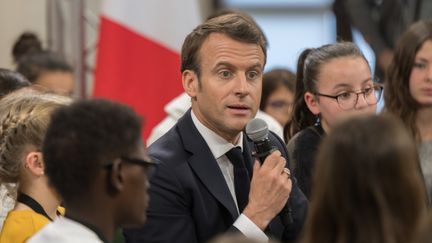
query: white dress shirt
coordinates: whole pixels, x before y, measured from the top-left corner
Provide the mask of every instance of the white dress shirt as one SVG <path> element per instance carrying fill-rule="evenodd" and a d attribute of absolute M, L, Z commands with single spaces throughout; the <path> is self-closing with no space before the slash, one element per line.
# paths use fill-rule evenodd
<path fill-rule="evenodd" d="M 203 137 L 211 151 L 219 166 L 229 189 L 238 211 L 237 201 L 235 193 L 234 180 L 234 171 L 233 166 L 225 154 L 234 147 L 239 147 L 243 150 L 243 133 L 241 133 L 237 144 L 235 145 L 229 142 L 202 124 L 195 115 L 192 109 L 191 113 L 192 121 L 202 137 Z M 268 239 L 265 233 L 246 216 L 244 214 L 240 214 L 240 216 L 236 220 L 233 225 L 241 232 L 246 236 L 251 238 L 255 238 L 261 241 L 267 241 Z"/>

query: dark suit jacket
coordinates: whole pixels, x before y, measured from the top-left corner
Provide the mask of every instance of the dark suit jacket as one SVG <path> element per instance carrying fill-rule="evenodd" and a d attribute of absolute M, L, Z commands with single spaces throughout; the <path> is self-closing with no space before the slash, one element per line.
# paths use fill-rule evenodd
<path fill-rule="evenodd" d="M 189 110 L 171 130 L 150 146 L 149 151 L 151 157 L 160 163 L 151 180 L 150 197 L 150 204 L 148 209 L 146 225 L 142 228 L 125 230 L 125 235 L 127 242 L 149 242 L 184 243 L 205 242 L 217 235 L 229 231 L 238 231 L 232 225 L 239 215 L 221 171 L 207 144 L 194 125 Z M 307 200 L 298 187 L 295 179 L 293 179 L 293 187 L 289 201 L 293 214 L 293 224 L 284 229 L 278 216 L 273 220 L 266 231 L 278 238 L 288 242 L 296 238 L 303 225 L 307 208 Z M 288 160 L 288 156 L 285 145 L 276 135 L 270 133 L 269 137 L 274 146 L 278 147 L 284 157 Z M 251 154 L 252 143 L 244 138 L 244 152 Z M 252 164 L 253 160 L 251 155 L 246 163 Z"/>

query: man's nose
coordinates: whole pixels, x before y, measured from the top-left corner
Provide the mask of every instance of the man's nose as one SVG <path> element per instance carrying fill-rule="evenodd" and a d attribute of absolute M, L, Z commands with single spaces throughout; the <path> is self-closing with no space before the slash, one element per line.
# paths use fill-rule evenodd
<path fill-rule="evenodd" d="M 249 90 L 248 83 L 248 81 L 245 74 L 240 74 L 242 75 L 238 75 L 236 80 L 235 81 L 235 93 L 238 95 L 244 95 L 248 94 Z"/>

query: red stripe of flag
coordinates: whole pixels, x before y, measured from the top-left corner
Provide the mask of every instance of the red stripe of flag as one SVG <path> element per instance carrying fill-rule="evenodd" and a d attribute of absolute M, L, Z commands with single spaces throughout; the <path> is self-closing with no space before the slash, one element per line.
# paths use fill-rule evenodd
<path fill-rule="evenodd" d="M 154 41 L 132 31 L 123 26 L 112 21 L 102 16 L 101 21 L 99 43 L 96 64 L 95 77 L 94 96 L 99 97 L 106 98 L 128 104 L 137 112 L 145 118 L 145 125 L 143 131 L 143 138 L 146 139 L 154 126 L 166 116 L 163 109 L 165 104 L 178 95 L 183 91 L 181 82 L 180 65 L 180 58 L 179 54 L 172 51 Z"/>

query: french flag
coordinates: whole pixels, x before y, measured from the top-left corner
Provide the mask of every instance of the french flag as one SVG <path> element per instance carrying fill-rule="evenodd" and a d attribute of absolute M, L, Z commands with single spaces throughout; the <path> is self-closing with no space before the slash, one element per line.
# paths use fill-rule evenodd
<path fill-rule="evenodd" d="M 144 142 L 153 127 L 165 117 L 163 106 L 183 91 L 181 82 L 180 63 L 180 50 L 185 37 L 202 21 L 198 0 L 105 0 L 101 17 L 98 51 L 96 59 L 94 97 L 106 98 L 127 104 L 135 109 L 135 111 L 145 118 L 145 125 L 142 133 Z"/>

